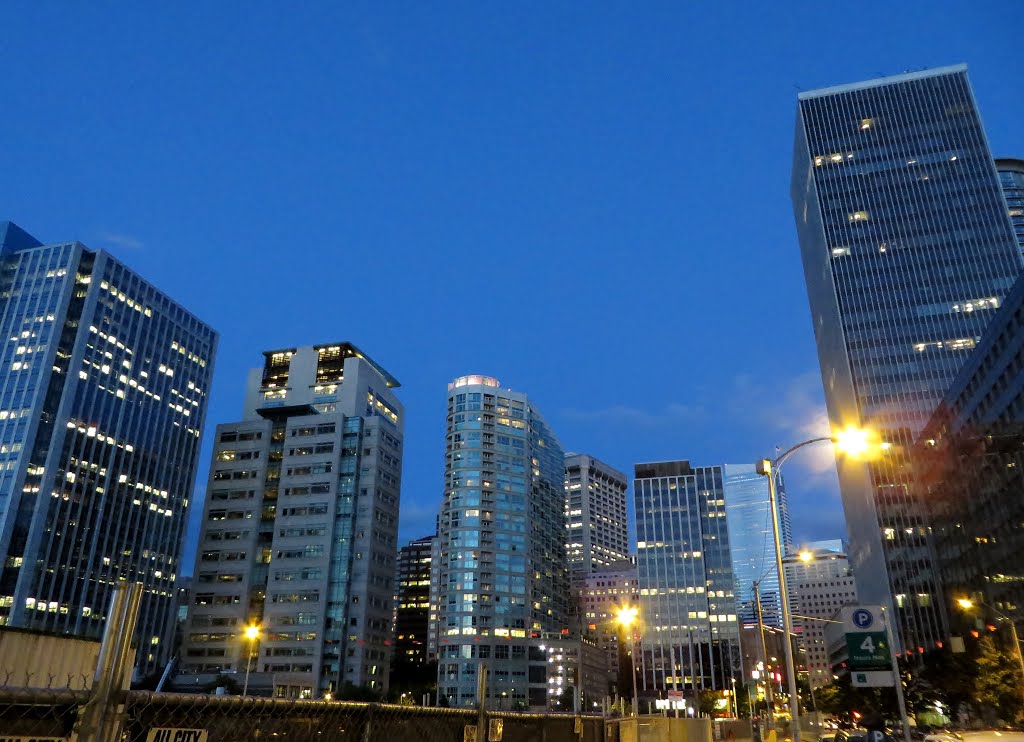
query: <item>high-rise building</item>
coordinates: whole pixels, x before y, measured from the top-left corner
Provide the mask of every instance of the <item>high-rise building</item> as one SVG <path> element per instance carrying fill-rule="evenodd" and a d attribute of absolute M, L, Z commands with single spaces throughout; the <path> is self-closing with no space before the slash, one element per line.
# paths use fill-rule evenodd
<path fill-rule="evenodd" d="M 603 653 L 602 667 L 605 680 L 604 695 L 630 696 L 632 687 L 619 687 L 618 679 L 621 673 L 619 663 L 618 639 L 620 632 L 616 619 L 619 608 L 635 605 L 638 598 L 636 564 L 631 560 L 623 560 L 578 577 L 577 598 L 580 609 L 581 633 L 591 637 Z"/>
<path fill-rule="evenodd" d="M 594 570 L 629 558 L 628 523 L 626 505 L 627 480 L 625 475 L 592 456 L 572 453 L 565 456 L 565 504 L 568 523 L 567 542 L 569 568 L 576 573 L 588 574 Z"/>
<path fill-rule="evenodd" d="M 955 66 L 800 93 L 792 177 L 792 198 L 829 416 L 834 430 L 852 424 L 876 429 L 889 447 L 884 456 L 869 464 L 839 457 L 838 470 L 849 535 L 849 553 L 861 601 L 895 606 L 903 646 L 914 649 L 932 647 L 944 636 L 944 623 L 925 513 L 915 494 L 907 452 L 1021 271 L 1021 257 L 995 167 L 964 66 Z"/>
<path fill-rule="evenodd" d="M 1024 253 L 1024 160 L 1012 158 L 1002 158 L 995 160 L 1004 196 L 1015 235 L 1023 255 Z"/>
<path fill-rule="evenodd" d="M 791 611 L 795 614 L 793 625 L 799 647 L 804 653 L 812 686 L 817 688 L 832 681 L 825 631 L 827 625 L 843 607 L 857 602 L 855 581 L 847 560 L 844 545 L 840 540 L 807 543 L 783 559 Z"/>
<path fill-rule="evenodd" d="M 395 666 L 422 665 L 427 662 L 431 573 L 433 546 L 437 536 L 428 536 L 413 541 L 399 550 L 397 569 L 398 574 L 395 613 L 394 648 Z"/>
<path fill-rule="evenodd" d="M 723 466 L 723 483 L 730 552 L 736 584 L 735 593 L 739 619 L 742 625 L 747 626 L 758 623 L 753 584 L 757 580 L 764 625 L 782 627 L 778 574 L 775 561 L 774 538 L 770 515 L 769 490 L 768 478 L 758 474 L 754 464 L 730 465 Z M 784 484 L 780 475 L 777 491 L 780 543 L 785 554 L 792 544 L 788 503 Z"/>
<path fill-rule="evenodd" d="M 114 585 L 120 581 L 141 582 L 144 587 L 136 634 L 138 674 L 154 673 L 166 663 L 173 642 L 176 576 L 206 410 L 217 336 L 212 329 L 103 250 L 94 251 L 77 242 L 44 245 L 9 221 L 0 223 L 0 336 L 5 338 L 0 361 L 0 624 L 91 637 L 101 636 Z"/>
<path fill-rule="evenodd" d="M 969 629 L 977 616 L 963 616 L 955 600 L 966 597 L 978 599 L 1017 620 L 1024 619 L 1024 529 L 1024 497 L 1024 361 L 1024 279 L 1019 280 L 920 437 L 913 454 L 920 496 L 928 508 L 939 569 L 946 589 L 945 604 L 957 635 Z"/>
<path fill-rule="evenodd" d="M 731 690 L 731 681 L 740 671 L 739 633 L 735 593 L 736 583 L 732 566 L 722 466 L 692 467 L 687 460 L 636 464 L 634 486 L 637 539 L 637 572 L 641 629 L 639 665 L 641 695 L 663 697 L 668 690 L 708 689 Z"/>
<path fill-rule="evenodd" d="M 564 454 L 557 438 L 526 394 L 501 388 L 496 378 L 466 375 L 449 383 L 444 497 L 439 521 L 439 603 L 438 691 L 453 707 L 476 704 L 478 669 L 481 664 L 489 665 L 488 696 L 494 699 L 506 698 L 511 707 L 543 707 L 549 702 L 544 689 L 529 687 L 527 651 L 531 637 L 568 629 L 569 586 L 565 550 Z"/>
<path fill-rule="evenodd" d="M 400 385 L 394 377 L 348 342 L 265 351 L 263 367 L 250 371 L 242 421 L 218 425 L 197 552 L 182 670 L 190 673 L 244 672 L 251 657 L 253 672 L 267 674 L 277 697 L 316 698 L 353 686 L 382 692 L 387 688 L 390 647 L 404 421 L 403 409 L 393 390 Z M 260 640 L 248 642 L 242 630 L 251 623 L 260 626 Z"/>

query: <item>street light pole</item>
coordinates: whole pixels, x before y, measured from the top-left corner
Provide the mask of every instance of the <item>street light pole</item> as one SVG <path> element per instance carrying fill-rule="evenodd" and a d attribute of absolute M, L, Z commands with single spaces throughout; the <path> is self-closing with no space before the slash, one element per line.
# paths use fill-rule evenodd
<path fill-rule="evenodd" d="M 253 647 L 260 634 L 259 627 L 253 623 L 245 627 L 245 636 L 248 641 L 247 648 L 247 657 L 246 672 L 242 695 L 246 697 L 247 693 L 252 660 Z"/>
<path fill-rule="evenodd" d="M 1024 655 L 1022 651 L 1016 628 L 1014 619 L 980 600 L 975 601 L 969 599 L 961 598 L 956 601 L 960 607 L 966 610 L 972 608 L 975 603 L 986 608 L 999 618 L 1009 623 L 1016 657 L 1021 671 L 1021 685 L 1020 690 L 1024 694 Z"/>
<path fill-rule="evenodd" d="M 761 652 L 761 660 L 763 664 L 763 672 L 768 672 L 768 658 L 764 630 L 763 617 L 759 591 L 760 585 L 760 580 L 753 582 L 754 598 L 759 636 L 759 645 Z M 766 700 L 768 716 L 768 729 L 775 729 L 774 712 L 774 702 L 772 684 L 770 681 L 766 683 Z"/>
<path fill-rule="evenodd" d="M 635 641 L 635 631 L 633 631 L 633 625 L 636 621 L 638 616 L 638 609 L 634 606 L 622 606 L 617 610 L 616 617 L 617 622 L 623 630 L 630 632 L 630 668 L 632 680 L 633 692 L 633 715 L 638 717 L 638 696 L 636 670 Z"/>

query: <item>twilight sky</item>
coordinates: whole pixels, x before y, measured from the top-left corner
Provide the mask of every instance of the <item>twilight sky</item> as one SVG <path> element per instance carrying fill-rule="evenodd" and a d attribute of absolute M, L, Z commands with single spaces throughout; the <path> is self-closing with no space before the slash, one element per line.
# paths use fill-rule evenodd
<path fill-rule="evenodd" d="M 10 218 L 47 243 L 75 239 L 109 250 L 222 333 L 207 428 L 241 413 L 245 375 L 264 349 L 349 339 L 398 377 L 407 413 L 401 525 L 403 541 L 431 532 L 442 491 L 446 382 L 464 373 L 484 373 L 532 396 L 568 450 L 591 453 L 631 475 L 634 462 L 683 457 L 699 465 L 750 462 L 822 430 L 822 391 L 788 192 L 797 91 L 966 61 L 995 155 L 1024 156 L 1024 70 L 1016 2 L 702 3 L 284 3 L 251 1 L 202 4 L 44 3 L 6 6 L 0 43 L 1 218 Z M 793 458 L 786 471 L 796 538 L 804 540 L 846 535 L 828 450 Z M 206 435 L 197 491 L 204 491 L 212 438 Z"/>

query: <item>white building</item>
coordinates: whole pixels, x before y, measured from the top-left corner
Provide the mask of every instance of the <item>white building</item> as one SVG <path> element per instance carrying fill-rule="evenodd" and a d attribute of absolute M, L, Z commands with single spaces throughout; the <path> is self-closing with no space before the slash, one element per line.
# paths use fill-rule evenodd
<path fill-rule="evenodd" d="M 403 409 L 393 391 L 399 382 L 348 342 L 264 352 L 264 366 L 250 371 L 243 421 L 218 425 L 198 548 L 188 622 L 183 641 L 182 672 L 197 674 L 252 671 L 270 677 L 277 697 L 318 698 L 353 685 L 384 692 L 388 680 L 402 451 Z M 259 625 L 260 635 L 256 642 L 245 638 L 244 627 Z"/>
<path fill-rule="evenodd" d="M 629 558 L 628 526 L 626 504 L 627 480 L 624 474 L 589 455 L 572 453 L 565 456 L 565 486 L 567 529 L 567 547 L 569 567 L 573 572 L 587 574 L 597 569 Z"/>
<path fill-rule="evenodd" d="M 784 564 L 791 611 L 795 616 L 793 622 L 799 645 L 805 654 L 812 686 L 819 687 L 828 683 L 831 679 L 828 649 L 826 639 L 826 627 L 843 607 L 857 602 L 857 593 L 853 575 L 848 562 L 843 542 L 838 540 L 809 543 L 784 558 Z"/>

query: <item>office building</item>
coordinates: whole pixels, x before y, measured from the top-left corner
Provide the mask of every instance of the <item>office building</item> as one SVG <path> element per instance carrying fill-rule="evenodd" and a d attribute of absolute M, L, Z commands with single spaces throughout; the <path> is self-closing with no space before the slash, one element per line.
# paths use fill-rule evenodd
<path fill-rule="evenodd" d="M 399 550 L 397 570 L 398 574 L 395 610 L 394 649 L 395 667 L 426 664 L 427 660 L 432 554 L 435 536 L 428 536 L 413 541 Z"/>
<path fill-rule="evenodd" d="M 452 707 L 476 704 L 478 669 L 482 663 L 490 666 L 488 693 L 491 699 L 505 698 L 515 708 L 544 706 L 548 701 L 544 688 L 529 687 L 527 650 L 531 636 L 568 631 L 570 593 L 565 551 L 564 453 L 556 437 L 526 394 L 501 388 L 496 378 L 466 375 L 449 383 L 444 497 L 439 522 L 439 599 L 438 692 Z"/>
<path fill-rule="evenodd" d="M 558 634 L 542 634 L 529 640 L 528 651 L 528 686 L 531 703 L 525 710 L 536 712 L 598 712 L 606 695 L 603 654 L 593 639 L 572 631 L 571 635 Z M 523 708 L 518 705 L 509 705 L 509 698 L 499 695 L 494 707 L 509 709 Z"/>
<path fill-rule="evenodd" d="M 1024 254 L 1024 160 L 1013 158 L 1001 158 L 996 160 L 996 166 L 1011 221 L 1016 238 L 1023 254 Z"/>
<path fill-rule="evenodd" d="M 604 695 L 631 696 L 632 687 L 623 687 L 618 679 L 623 670 L 628 673 L 628 667 L 620 668 L 620 658 L 619 647 L 620 629 L 616 621 L 617 612 L 621 608 L 636 604 L 638 599 L 636 565 L 632 559 L 608 565 L 588 574 L 577 576 L 576 597 L 580 612 L 580 631 L 585 636 L 591 637 L 601 651 L 604 682 Z"/>
<path fill-rule="evenodd" d="M 625 475 L 592 456 L 572 453 L 565 456 L 565 490 L 567 526 L 567 543 L 569 566 L 574 573 L 588 574 L 594 570 L 629 558 L 628 523 L 626 505 L 627 481 Z"/>
<path fill-rule="evenodd" d="M 217 336 L 212 329 L 110 255 L 75 242 L 45 245 L 9 221 L 0 223 L 0 337 L 7 338 L 0 354 L 0 624 L 98 638 L 102 632 L 114 585 L 120 581 L 141 582 L 144 590 L 137 626 L 136 674 L 145 675 L 161 670 L 173 643 L 176 576 L 206 410 Z"/>
<path fill-rule="evenodd" d="M 641 625 L 638 663 L 640 695 L 645 698 L 666 698 L 669 690 L 731 690 L 732 680 L 740 671 L 739 634 L 735 593 L 736 583 L 732 567 L 722 467 L 692 467 L 688 461 L 669 461 L 635 465 L 634 493 L 637 535 L 637 576 Z"/>
<path fill-rule="evenodd" d="M 857 603 L 856 587 L 842 541 L 833 540 L 808 543 L 784 558 L 784 567 L 791 610 L 795 614 L 793 625 L 798 644 L 804 654 L 811 683 L 815 689 L 832 681 L 825 631 L 827 625 L 843 607 Z"/>
<path fill-rule="evenodd" d="M 1024 518 L 1024 365 L 1024 281 L 1019 280 L 921 435 L 913 455 L 922 500 L 927 504 L 939 568 L 946 591 L 945 604 L 957 635 L 972 627 L 976 616 L 961 616 L 955 599 L 969 597 L 981 601 L 1018 620 L 1024 619 L 1024 537 L 1020 528 Z"/>
<path fill-rule="evenodd" d="M 250 371 L 242 421 L 218 425 L 198 546 L 182 669 L 193 674 L 246 671 L 251 656 L 253 672 L 263 675 L 277 697 L 318 698 L 354 687 L 382 693 L 388 686 L 404 419 L 395 378 L 351 344 L 345 342 L 265 351 L 263 367 Z M 244 639 L 244 628 L 251 623 L 261 627 L 258 642 Z"/>
<path fill-rule="evenodd" d="M 858 424 L 878 431 L 889 450 L 869 463 L 840 458 L 837 465 L 848 529 L 848 549 L 860 599 L 867 604 L 895 605 L 902 646 L 912 649 L 934 647 L 945 633 L 925 511 L 915 494 L 908 451 L 1022 270 L 1020 252 L 964 65 L 800 93 L 792 177 L 792 196 L 828 412 L 834 430 Z"/>
<path fill-rule="evenodd" d="M 736 585 L 735 593 L 739 619 L 742 625 L 747 626 L 757 623 L 757 614 L 753 585 L 757 580 L 764 625 L 782 627 L 781 603 L 774 548 L 774 535 L 770 517 L 769 486 L 768 478 L 758 474 L 754 464 L 728 465 L 723 467 L 726 520 L 729 534 L 729 545 Z M 785 554 L 792 544 L 788 504 L 784 482 L 780 475 L 777 488 L 780 543 Z"/>

